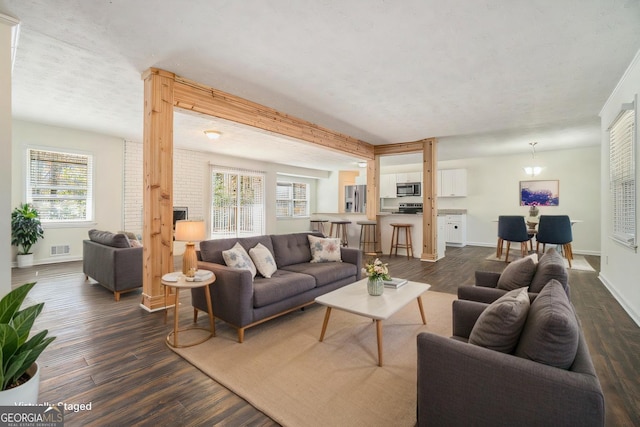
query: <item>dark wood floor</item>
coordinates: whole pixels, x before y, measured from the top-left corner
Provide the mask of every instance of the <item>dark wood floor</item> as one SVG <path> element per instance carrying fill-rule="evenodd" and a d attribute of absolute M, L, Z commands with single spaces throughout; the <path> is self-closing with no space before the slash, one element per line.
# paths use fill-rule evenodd
<path fill-rule="evenodd" d="M 271 426 L 276 424 L 237 396 L 213 381 L 167 348 L 164 340 L 172 325 L 163 324 L 163 313 L 149 313 L 140 308 L 140 292 L 124 294 L 119 303 L 114 302 L 112 294 L 98 284 L 85 283 L 80 261 L 13 270 L 12 281 L 13 286 L 31 281 L 39 281 L 28 297 L 34 301 L 45 301 L 45 309 L 35 325 L 39 328 L 48 328 L 57 339 L 41 356 L 42 374 L 40 400 L 52 403 L 91 404 L 91 411 L 66 412 L 65 426 L 79 426 L 183 425 L 188 426 L 232 425 Z M 608 426 L 640 426 L 640 329 L 622 309 L 597 278 L 597 273 L 571 270 L 570 277 L 572 299 L 581 320 L 596 368 L 605 394 Z M 381 258 L 390 265 L 391 273 L 414 280 L 430 283 L 435 291 L 454 293 L 459 285 L 472 283 L 475 270 L 502 271 L 504 263 L 484 260 L 493 249 L 476 247 L 454 248 L 449 247 L 444 259 L 432 264 L 404 257 Z M 191 318 L 190 296 L 186 291 L 181 299 L 180 315 L 185 327 Z M 599 257 L 588 257 L 588 261 L 599 271 Z M 259 326 L 247 331 L 245 339 L 259 333 Z M 200 322 L 206 327 L 206 316 L 201 316 Z M 219 328 L 227 327 L 222 323 L 217 323 Z"/>

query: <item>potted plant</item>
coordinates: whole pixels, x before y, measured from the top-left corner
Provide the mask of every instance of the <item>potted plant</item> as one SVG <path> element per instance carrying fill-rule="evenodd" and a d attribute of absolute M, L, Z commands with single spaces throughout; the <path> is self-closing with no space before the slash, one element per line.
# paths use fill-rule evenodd
<path fill-rule="evenodd" d="M 0 406 L 12 406 L 20 403 L 25 404 L 36 404 L 38 399 L 39 381 L 39 370 L 36 360 L 45 348 L 56 338 L 47 336 L 49 330 L 44 330 L 28 338 L 35 320 L 42 310 L 45 303 L 37 304 L 21 309 L 22 304 L 27 294 L 36 283 L 32 282 L 23 285 L 11 291 L 0 300 Z"/>
<path fill-rule="evenodd" d="M 19 268 L 24 268 L 33 265 L 33 255 L 30 251 L 32 246 L 43 236 L 43 231 L 37 210 L 30 205 L 25 203 L 14 209 L 11 215 L 11 244 L 18 247 L 17 262 Z"/>

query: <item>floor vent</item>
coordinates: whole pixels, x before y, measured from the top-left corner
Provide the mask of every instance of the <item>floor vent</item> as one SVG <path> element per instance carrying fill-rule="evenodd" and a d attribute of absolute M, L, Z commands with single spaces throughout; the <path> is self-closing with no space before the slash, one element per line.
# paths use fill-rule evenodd
<path fill-rule="evenodd" d="M 70 246 L 68 245 L 59 245 L 55 246 L 51 246 L 50 255 L 53 256 L 68 255 L 70 252 Z"/>

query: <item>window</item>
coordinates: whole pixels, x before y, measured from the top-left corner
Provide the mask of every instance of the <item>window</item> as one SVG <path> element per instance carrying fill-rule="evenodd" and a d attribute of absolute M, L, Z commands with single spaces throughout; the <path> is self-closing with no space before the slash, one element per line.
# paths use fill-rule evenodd
<path fill-rule="evenodd" d="M 32 204 L 38 210 L 42 222 L 61 222 L 84 221 L 92 220 L 92 155 L 59 152 L 36 149 L 27 149 L 28 162 L 27 185 L 27 202 Z"/>
<path fill-rule="evenodd" d="M 277 182 L 276 201 L 276 213 L 277 217 L 309 217 L 309 185 L 304 183 L 295 183 Z"/>
<path fill-rule="evenodd" d="M 221 238 L 258 236 L 264 234 L 265 211 L 264 206 L 264 186 L 265 176 L 264 172 L 228 169 L 212 166 L 212 194 L 211 219 L 212 227 L 211 231 L 213 239 Z"/>
<path fill-rule="evenodd" d="M 636 112 L 633 104 L 625 104 L 622 111 L 614 121 L 610 128 L 610 192 L 612 199 L 613 239 L 621 244 L 635 249 L 637 245 L 636 232 L 636 214 L 635 210 L 636 204 L 635 154 L 634 150 L 635 130 L 635 120 Z"/>

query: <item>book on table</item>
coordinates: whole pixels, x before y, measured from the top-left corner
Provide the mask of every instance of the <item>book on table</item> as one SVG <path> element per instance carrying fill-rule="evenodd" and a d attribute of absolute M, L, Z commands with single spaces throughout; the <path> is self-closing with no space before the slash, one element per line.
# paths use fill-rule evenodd
<path fill-rule="evenodd" d="M 396 288 L 398 288 L 404 285 L 409 282 L 405 279 L 395 278 L 391 278 L 391 280 L 384 280 L 383 282 L 385 287 Z"/>

